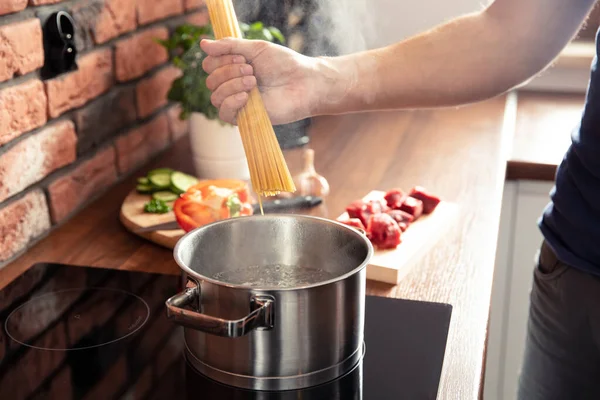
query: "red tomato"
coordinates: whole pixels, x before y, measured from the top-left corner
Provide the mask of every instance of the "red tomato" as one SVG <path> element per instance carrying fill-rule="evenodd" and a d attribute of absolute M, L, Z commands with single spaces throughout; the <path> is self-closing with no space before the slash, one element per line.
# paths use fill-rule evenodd
<path fill-rule="evenodd" d="M 205 204 L 203 201 L 211 193 L 209 186 L 232 189 L 238 196 L 243 205 L 239 215 L 253 215 L 253 206 L 246 202 L 249 198 L 249 191 L 247 186 L 243 181 L 231 180 L 205 180 L 191 187 L 174 202 L 173 209 L 177 222 L 184 231 L 188 232 L 199 227 L 213 222 L 231 217 L 229 209 L 224 202 L 218 210 Z"/>

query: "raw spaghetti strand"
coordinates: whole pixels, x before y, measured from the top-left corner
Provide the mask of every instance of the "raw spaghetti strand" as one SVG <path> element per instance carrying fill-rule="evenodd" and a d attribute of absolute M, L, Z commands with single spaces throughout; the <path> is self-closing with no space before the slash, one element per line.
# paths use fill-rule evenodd
<path fill-rule="evenodd" d="M 250 91 L 247 104 L 238 113 L 237 121 L 248 163 L 252 185 L 255 192 L 260 196 L 274 196 L 281 192 L 295 192 L 296 188 L 284 158 L 258 88 L 254 88 Z M 240 30 L 232 0 L 206 0 L 210 19 L 216 39 L 221 39 L 225 37 L 243 38 Z"/>

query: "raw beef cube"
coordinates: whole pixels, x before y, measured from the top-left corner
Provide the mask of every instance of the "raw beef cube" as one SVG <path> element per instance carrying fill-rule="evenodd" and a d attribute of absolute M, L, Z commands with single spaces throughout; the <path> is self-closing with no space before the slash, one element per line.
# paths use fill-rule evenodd
<path fill-rule="evenodd" d="M 385 213 L 379 213 L 371 216 L 366 230 L 369 232 L 371 241 L 378 249 L 395 249 L 401 242 L 401 229 L 395 220 L 389 215 Z"/>
<path fill-rule="evenodd" d="M 360 219 L 356 218 L 348 218 L 344 219 L 338 219 L 338 221 L 344 224 L 357 228 L 367 231 L 365 226 L 361 221 Z"/>
<path fill-rule="evenodd" d="M 346 207 L 346 211 L 348 214 L 349 218 L 356 218 L 360 220 L 364 226 L 367 226 L 368 218 L 370 214 L 366 212 L 366 203 L 362 200 L 357 200 L 352 203 Z"/>
<path fill-rule="evenodd" d="M 378 199 L 374 200 L 369 200 L 366 204 L 366 210 L 372 214 L 376 214 L 378 213 L 385 212 L 389 209 L 384 199 Z"/>
<path fill-rule="evenodd" d="M 415 186 L 417 187 L 412 188 L 409 194 L 410 196 L 420 200 L 423 202 L 423 214 L 429 214 L 434 211 L 434 210 L 440 202 L 441 200 L 437 197 L 428 193 L 425 188 L 419 186 Z"/>
<path fill-rule="evenodd" d="M 388 207 L 395 209 L 399 209 L 407 196 L 401 189 L 392 189 L 387 192 L 384 197 Z"/>
<path fill-rule="evenodd" d="M 356 200 L 346 207 L 346 211 L 348 214 L 349 218 L 359 218 L 361 211 L 365 209 L 366 205 L 366 203 L 362 200 Z"/>
<path fill-rule="evenodd" d="M 418 219 L 422 215 L 423 211 L 423 202 L 420 200 L 410 196 L 407 196 L 400 208 L 400 210 L 404 211 L 410 214 L 414 217 L 414 220 Z"/>
<path fill-rule="evenodd" d="M 398 224 L 400 228 L 403 232 L 407 229 L 411 222 L 413 222 L 414 218 L 412 215 L 404 211 L 400 210 L 388 210 L 386 213 L 392 217 Z"/>
<path fill-rule="evenodd" d="M 366 202 L 362 200 L 356 200 L 347 207 L 346 210 L 350 218 L 358 218 L 362 222 L 364 226 L 367 226 L 370 216 L 376 214 L 383 212 L 387 210 L 387 206 L 383 200 L 371 200 Z"/>

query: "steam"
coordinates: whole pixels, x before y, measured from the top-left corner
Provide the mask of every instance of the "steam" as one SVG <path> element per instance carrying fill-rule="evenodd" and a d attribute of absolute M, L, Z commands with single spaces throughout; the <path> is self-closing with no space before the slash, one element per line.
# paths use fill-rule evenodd
<path fill-rule="evenodd" d="M 282 20 L 286 23 L 291 19 L 304 19 L 304 27 L 300 29 L 292 28 L 292 35 L 288 36 L 290 47 L 300 51 L 297 47 L 301 47 L 301 53 L 312 56 L 329 56 L 342 55 L 365 50 L 376 40 L 375 31 L 375 17 L 373 11 L 373 4 L 365 0 L 300 0 L 282 3 L 281 0 L 234 0 L 236 12 L 238 19 L 245 22 L 250 22 L 261 20 L 268 24 Z"/>
<path fill-rule="evenodd" d="M 316 29 L 320 36 L 327 37 L 334 45 L 339 55 L 343 55 L 366 50 L 369 48 L 369 44 L 375 39 L 374 18 L 372 10 L 373 2 L 366 2 L 369 0 L 316 0 L 318 3 L 316 14 L 320 17 L 319 20 L 323 22 L 320 27 L 318 23 L 310 29 Z"/>

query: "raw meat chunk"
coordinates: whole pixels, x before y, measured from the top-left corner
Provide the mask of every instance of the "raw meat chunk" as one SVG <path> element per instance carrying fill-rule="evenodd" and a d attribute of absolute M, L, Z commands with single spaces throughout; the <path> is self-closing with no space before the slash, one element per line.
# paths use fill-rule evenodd
<path fill-rule="evenodd" d="M 401 242 L 401 230 L 397 222 L 389 215 L 385 213 L 379 213 L 373 215 L 369 218 L 369 222 L 367 226 L 367 230 L 370 235 L 370 239 L 373 244 L 380 249 L 395 249 Z"/>
<path fill-rule="evenodd" d="M 358 218 L 362 222 L 364 226 L 367 226 L 370 216 L 376 214 L 384 212 L 387 210 L 387 206 L 385 203 L 385 201 L 380 199 L 381 200 L 371 200 L 366 202 L 362 200 L 357 200 L 350 204 L 346 209 L 347 213 L 350 218 Z"/>
<path fill-rule="evenodd" d="M 348 214 L 349 218 L 359 218 L 360 212 L 364 209 L 366 205 L 364 201 L 362 200 L 356 200 L 350 204 L 346 207 L 346 211 Z"/>
<path fill-rule="evenodd" d="M 410 214 L 414 217 L 414 220 L 418 219 L 422 215 L 423 211 L 423 202 L 420 200 L 410 196 L 407 196 L 400 208 L 400 210 L 404 211 Z"/>
<path fill-rule="evenodd" d="M 366 204 L 366 208 L 370 213 L 375 214 L 383 212 L 385 212 L 389 209 L 384 199 L 376 199 L 372 200 L 369 200 Z"/>
<path fill-rule="evenodd" d="M 387 206 L 393 209 L 399 209 L 407 196 L 402 190 L 397 188 L 398 189 L 392 189 L 387 192 L 384 196 Z"/>
<path fill-rule="evenodd" d="M 407 229 L 411 222 L 413 222 L 414 218 L 412 215 L 404 211 L 400 210 L 389 210 L 385 213 L 389 215 L 398 223 L 398 224 L 403 233 L 406 229 Z"/>
<path fill-rule="evenodd" d="M 427 193 L 426 189 L 420 186 L 415 186 L 417 187 L 412 188 L 409 194 L 412 197 L 421 200 L 423 204 L 423 214 L 429 214 L 434 211 L 437 206 L 441 200 L 437 197 L 428 193 Z"/>
<path fill-rule="evenodd" d="M 357 228 L 362 229 L 366 231 L 366 227 L 365 226 L 361 221 L 360 219 L 356 218 L 348 218 L 344 219 L 338 219 L 338 221 L 344 224 Z"/>

